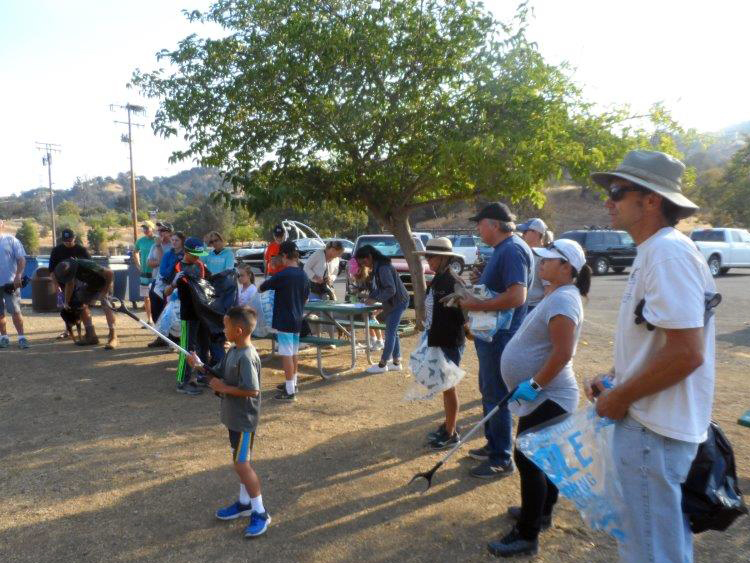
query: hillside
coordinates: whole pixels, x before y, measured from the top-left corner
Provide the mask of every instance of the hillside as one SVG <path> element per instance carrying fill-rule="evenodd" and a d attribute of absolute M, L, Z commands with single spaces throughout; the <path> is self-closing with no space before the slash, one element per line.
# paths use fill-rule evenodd
<path fill-rule="evenodd" d="M 522 221 L 531 217 L 542 217 L 553 232 L 559 234 L 568 230 L 596 226 L 610 226 L 610 221 L 600 192 L 592 192 L 577 186 L 562 186 L 548 189 L 545 193 L 546 197 L 545 205 L 539 210 L 525 206 L 518 207 L 511 204 L 511 207 L 518 216 L 518 220 Z M 420 221 L 414 226 L 415 230 L 441 231 L 446 230 L 475 230 L 475 224 L 468 219 L 477 212 L 473 205 L 464 205 L 454 211 L 443 214 L 437 218 Z M 700 226 L 710 226 L 700 214 L 679 223 L 677 228 L 686 232 Z"/>

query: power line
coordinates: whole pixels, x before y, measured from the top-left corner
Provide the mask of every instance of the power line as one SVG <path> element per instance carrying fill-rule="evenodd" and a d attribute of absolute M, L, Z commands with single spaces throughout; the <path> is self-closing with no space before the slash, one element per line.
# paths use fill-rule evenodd
<path fill-rule="evenodd" d="M 127 122 L 124 122 L 115 120 L 114 122 L 120 124 L 127 125 L 128 129 L 127 135 L 121 135 L 121 142 L 127 142 L 129 146 L 130 173 L 132 228 L 133 226 L 134 245 L 138 237 L 137 203 L 136 188 L 134 172 L 132 142 L 132 127 L 143 127 L 143 124 L 133 123 L 131 118 L 132 114 L 141 115 L 146 116 L 145 107 L 128 103 L 127 105 L 110 104 L 110 110 L 113 111 L 125 109 L 127 112 Z"/>
<path fill-rule="evenodd" d="M 47 166 L 48 172 L 49 198 L 49 204 L 51 216 L 52 237 L 53 247 L 56 246 L 56 227 L 55 210 L 52 183 L 52 153 L 54 152 L 61 153 L 60 144 L 36 142 L 36 149 L 44 152 L 42 159 L 43 166 Z"/>

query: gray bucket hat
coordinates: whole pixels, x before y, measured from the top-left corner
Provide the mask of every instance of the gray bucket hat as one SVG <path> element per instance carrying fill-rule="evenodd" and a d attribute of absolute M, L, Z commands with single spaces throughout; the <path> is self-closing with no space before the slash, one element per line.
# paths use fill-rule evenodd
<path fill-rule="evenodd" d="M 681 179 L 686 166 L 679 160 L 663 152 L 640 150 L 635 150 L 628 153 L 621 164 L 614 171 L 591 173 L 591 179 L 604 188 L 608 190 L 613 179 L 620 178 L 652 191 L 668 200 L 683 209 L 681 219 L 690 216 L 698 209 L 697 205 L 691 201 L 682 193 Z"/>

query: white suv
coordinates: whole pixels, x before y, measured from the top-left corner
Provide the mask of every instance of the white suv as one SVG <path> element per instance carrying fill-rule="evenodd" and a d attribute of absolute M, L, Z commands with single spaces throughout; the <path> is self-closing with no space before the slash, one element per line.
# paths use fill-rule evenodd
<path fill-rule="evenodd" d="M 463 257 L 463 266 L 472 266 L 476 262 L 477 254 L 478 237 L 464 234 L 465 235 L 455 235 L 450 238 L 453 245 L 453 251 Z"/>

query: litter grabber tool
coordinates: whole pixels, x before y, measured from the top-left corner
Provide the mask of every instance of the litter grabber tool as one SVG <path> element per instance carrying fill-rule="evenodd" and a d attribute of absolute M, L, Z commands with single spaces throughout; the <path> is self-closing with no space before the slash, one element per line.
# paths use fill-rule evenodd
<path fill-rule="evenodd" d="M 436 472 L 469 438 L 505 405 L 509 402 L 515 390 L 510 392 L 477 423 L 466 435 L 461 438 L 451 450 L 444 455 L 442 459 L 435 464 L 429 471 L 418 473 L 410 480 L 409 485 L 418 482 L 423 482 L 418 480 L 424 480 L 423 484 L 427 484 L 421 492 L 422 494 L 428 490 L 431 486 L 433 477 Z"/>
<path fill-rule="evenodd" d="M 146 322 L 141 319 L 126 307 L 124 301 L 115 297 L 108 300 L 109 304 L 113 311 L 124 314 L 139 323 L 139 324 L 153 333 L 175 351 L 190 356 L 189 352 L 174 342 L 168 337 Z M 201 367 L 205 370 L 207 374 L 213 377 L 221 378 L 221 375 L 208 366 L 204 364 L 199 360 L 196 366 Z"/>

